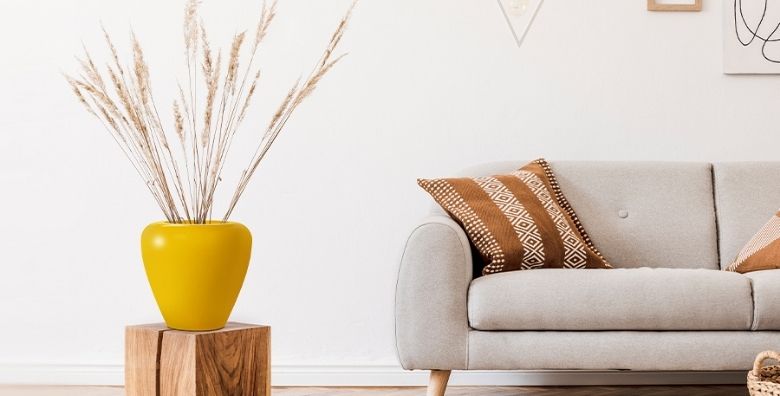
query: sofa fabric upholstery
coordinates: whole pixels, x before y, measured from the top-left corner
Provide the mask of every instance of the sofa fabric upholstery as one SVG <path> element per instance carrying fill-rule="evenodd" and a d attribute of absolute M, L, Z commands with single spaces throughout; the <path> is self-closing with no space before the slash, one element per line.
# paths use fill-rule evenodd
<path fill-rule="evenodd" d="M 565 370 L 569 369 L 600 370 L 621 369 L 643 371 L 659 371 L 682 370 L 689 371 L 744 370 L 751 368 L 756 355 L 766 349 L 780 350 L 780 332 L 761 331 L 757 332 L 737 331 L 695 331 L 637 332 L 633 331 L 563 332 L 550 331 L 544 332 L 505 332 L 471 331 L 469 343 L 469 370 L 535 370 L 540 369 Z"/>
<path fill-rule="evenodd" d="M 743 274 L 752 281 L 752 285 L 754 304 L 754 317 L 752 326 L 752 330 L 780 330 L 780 270 L 764 270 Z"/>
<path fill-rule="evenodd" d="M 632 370 L 653 371 L 676 370 L 748 370 L 757 352 L 780 347 L 780 268 L 743 274 L 719 270 L 732 262 L 737 253 L 780 206 L 780 163 L 735 163 L 710 165 L 698 163 L 631 163 L 550 162 L 562 189 L 599 250 L 618 270 L 537 270 L 510 272 L 473 279 L 471 250 L 464 231 L 436 205 L 438 215 L 426 220 L 411 232 L 402 257 L 396 292 L 396 344 L 402 366 L 407 369 L 539 370 L 544 369 Z M 517 169 L 524 160 L 479 166 L 461 173 L 465 176 L 491 175 Z M 561 271 L 551 278 L 544 271 Z"/>
<path fill-rule="evenodd" d="M 780 207 L 780 162 L 733 162 L 713 164 L 714 186 L 719 228 L 720 256 L 721 267 L 726 268 L 732 263 L 741 249 L 772 216 Z"/>
<path fill-rule="evenodd" d="M 724 271 L 696 269 L 639 268 L 635 269 L 586 270 L 542 269 L 498 274 L 475 279 L 469 288 L 468 315 L 471 328 L 480 330 L 751 330 L 753 308 L 750 279 L 739 274 Z M 780 281 L 775 289 L 780 296 Z"/>
<path fill-rule="evenodd" d="M 716 223 L 711 163 L 647 162 L 609 162 L 549 161 L 563 192 L 596 246 L 614 268 L 654 267 L 719 269 Z M 523 165 L 523 160 L 485 164 L 466 169 L 459 175 L 472 177 L 488 175 L 511 171 Z M 768 212 L 752 231 L 754 233 L 773 212 Z M 754 234 L 750 233 L 743 243 Z"/>
<path fill-rule="evenodd" d="M 404 368 L 451 369 L 466 369 L 468 353 L 467 291 L 472 278 L 472 258 L 470 246 L 466 236 L 460 226 L 448 217 L 439 216 L 426 219 L 412 231 L 403 253 L 398 278 L 395 309 L 396 325 L 396 344 L 400 362 Z"/>

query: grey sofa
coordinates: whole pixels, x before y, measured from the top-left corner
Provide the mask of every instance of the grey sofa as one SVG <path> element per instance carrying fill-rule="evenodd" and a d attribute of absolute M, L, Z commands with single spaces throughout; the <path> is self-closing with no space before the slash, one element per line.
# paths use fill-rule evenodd
<path fill-rule="evenodd" d="M 666 371 L 674 370 L 711 371 L 749 369 L 757 352 L 767 349 L 780 349 L 780 269 L 742 274 L 723 271 L 742 247 L 780 206 L 780 163 L 560 162 L 550 164 L 563 190 L 595 244 L 615 269 L 545 269 L 509 272 L 475 278 L 471 246 L 463 230 L 438 207 L 410 233 L 401 261 L 395 303 L 397 352 L 403 368 L 432 370 L 429 395 L 443 395 L 450 370 L 526 370 L 555 369 Z M 524 165 L 524 161 L 485 164 L 465 171 L 461 176 L 479 176 L 505 173 Z"/>

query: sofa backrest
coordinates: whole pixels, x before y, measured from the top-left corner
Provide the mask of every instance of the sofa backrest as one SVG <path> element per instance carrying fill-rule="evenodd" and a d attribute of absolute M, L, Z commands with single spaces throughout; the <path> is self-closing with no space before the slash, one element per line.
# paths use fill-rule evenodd
<path fill-rule="evenodd" d="M 649 267 L 719 269 L 717 232 L 711 163 L 656 162 L 605 162 L 551 161 L 550 165 L 558 179 L 561 188 L 596 246 L 613 266 L 620 268 Z M 472 177 L 506 173 L 522 166 L 529 161 L 511 161 L 485 164 L 466 169 L 459 175 Z M 780 197 L 780 183 L 776 187 Z"/>
<path fill-rule="evenodd" d="M 771 217 L 780 207 L 780 162 L 734 162 L 730 163 L 716 163 L 713 167 L 716 210 L 718 215 L 721 267 L 725 268 L 732 262 L 741 249 Z"/>

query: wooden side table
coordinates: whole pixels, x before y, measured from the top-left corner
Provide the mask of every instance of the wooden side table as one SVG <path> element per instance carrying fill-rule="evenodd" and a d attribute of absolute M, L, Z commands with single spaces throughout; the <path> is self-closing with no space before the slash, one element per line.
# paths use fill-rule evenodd
<path fill-rule="evenodd" d="M 202 332 L 189 332 L 170 329 L 163 324 L 151 324 L 126 327 L 125 344 L 125 387 L 127 396 L 270 396 L 270 327 L 237 323 L 229 323 L 224 329 Z"/>

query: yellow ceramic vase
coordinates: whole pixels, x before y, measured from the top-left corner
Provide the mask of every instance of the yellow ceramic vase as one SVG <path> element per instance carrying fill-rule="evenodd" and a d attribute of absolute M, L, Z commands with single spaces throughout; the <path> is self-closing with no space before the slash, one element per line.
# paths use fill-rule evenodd
<path fill-rule="evenodd" d="M 247 271 L 251 252 L 252 240 L 251 233 L 244 225 L 234 222 L 213 222 L 206 224 L 176 224 L 165 222 L 157 222 L 146 227 L 141 236 L 142 255 L 147 276 L 157 303 L 168 327 L 181 330 L 200 331 L 219 329 L 225 326 L 236 301 Z"/>

